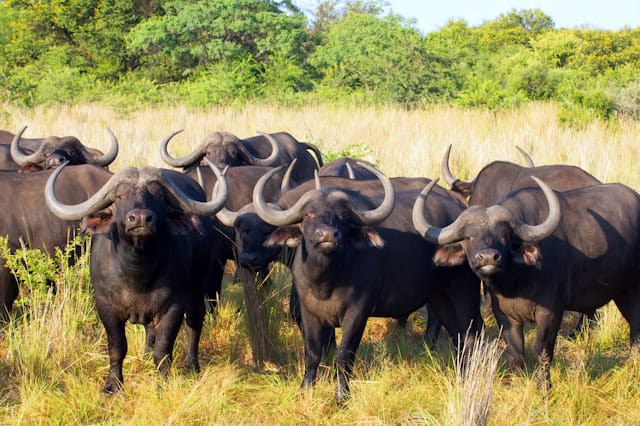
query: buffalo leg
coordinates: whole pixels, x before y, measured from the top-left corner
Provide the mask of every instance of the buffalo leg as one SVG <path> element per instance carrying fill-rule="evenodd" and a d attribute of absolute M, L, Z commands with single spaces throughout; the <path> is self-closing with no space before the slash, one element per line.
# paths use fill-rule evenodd
<path fill-rule="evenodd" d="M 570 338 L 575 338 L 581 333 L 588 329 L 592 330 L 596 324 L 596 310 L 588 314 L 580 314 L 579 318 L 574 329 L 570 334 Z"/>
<path fill-rule="evenodd" d="M 424 336 L 424 340 L 428 347 L 431 348 L 435 347 L 436 342 L 440 333 L 443 324 L 435 313 L 433 308 L 427 303 L 427 327 Z"/>
<path fill-rule="evenodd" d="M 640 295 L 634 294 L 633 295 L 625 294 L 623 296 L 614 299 L 615 302 L 623 316 L 629 324 L 630 328 L 630 345 L 632 350 L 637 350 L 640 346 L 640 304 L 639 300 Z"/>
<path fill-rule="evenodd" d="M 214 316 L 217 305 L 218 298 L 220 294 L 221 290 L 221 285 L 224 273 L 224 265 L 222 265 L 218 262 L 214 262 L 213 269 L 209 277 L 209 279 L 205 284 L 205 294 L 207 310 Z"/>
<path fill-rule="evenodd" d="M 198 352 L 199 354 L 199 342 L 203 326 L 205 312 L 205 308 L 202 302 L 202 293 L 193 296 L 191 302 L 187 308 L 185 314 L 185 320 L 187 328 L 188 342 L 188 348 L 186 361 L 189 368 L 196 372 L 200 371 Z"/>
<path fill-rule="evenodd" d="M 434 313 L 442 323 L 449 334 L 452 342 L 459 356 L 464 354 L 465 360 L 470 355 L 469 351 L 464 348 L 472 348 L 478 326 L 476 325 L 476 321 L 479 314 L 479 306 L 469 309 L 465 312 L 453 302 L 446 292 L 437 290 L 432 293 L 429 307 L 433 308 Z"/>
<path fill-rule="evenodd" d="M 323 327 L 319 320 L 307 311 L 301 303 L 301 311 L 303 330 L 303 335 L 305 347 L 305 372 L 301 387 L 309 387 L 315 384 L 317 377 L 317 372 L 323 353 L 323 345 L 325 344 L 327 329 L 329 327 Z"/>
<path fill-rule="evenodd" d="M 155 327 L 153 324 L 149 323 L 150 324 L 145 324 L 146 343 L 145 344 L 145 355 L 152 353 L 155 343 L 156 336 L 155 331 Z"/>
<path fill-rule="evenodd" d="M 125 321 L 118 319 L 108 307 L 103 306 L 98 300 L 96 304 L 99 316 L 107 333 L 107 342 L 110 366 L 103 389 L 104 394 L 112 394 L 121 390 L 123 382 L 122 365 L 127 352 L 127 344 L 125 332 Z"/>
<path fill-rule="evenodd" d="M 535 314 L 536 324 L 536 339 L 534 347 L 534 351 L 537 360 L 538 366 L 541 370 L 541 377 L 542 383 L 545 387 L 549 387 L 551 383 L 550 378 L 550 367 L 553 360 L 555 345 L 562 318 L 562 311 L 558 312 L 553 312 L 539 307 Z"/>
<path fill-rule="evenodd" d="M 338 382 L 335 396 L 335 400 L 339 402 L 344 402 L 350 397 L 349 381 L 351 377 L 356 353 L 361 341 L 363 333 L 365 329 L 367 318 L 363 313 L 365 309 L 352 309 L 346 314 L 342 320 L 343 337 L 336 353 L 335 362 L 337 370 L 337 378 Z"/>
<path fill-rule="evenodd" d="M 163 316 L 160 321 L 156 326 L 156 340 L 153 352 L 154 362 L 159 373 L 163 377 L 167 377 L 171 364 L 173 347 L 181 324 L 184 316 L 184 309 L 178 305 L 172 305 Z"/>
<path fill-rule="evenodd" d="M 516 372 L 523 373 L 525 368 L 524 349 L 524 345 L 523 324 L 509 318 L 501 312 L 497 306 L 499 304 L 494 300 L 492 300 L 494 315 L 499 326 L 502 330 L 502 336 L 507 345 L 507 358 L 510 369 Z"/>

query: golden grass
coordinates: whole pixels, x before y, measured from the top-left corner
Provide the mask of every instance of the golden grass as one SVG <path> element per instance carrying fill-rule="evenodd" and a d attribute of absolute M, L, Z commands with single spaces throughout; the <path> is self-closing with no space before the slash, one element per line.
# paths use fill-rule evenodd
<path fill-rule="evenodd" d="M 344 424 L 457 424 L 482 422 L 483 416 L 469 418 L 465 411 L 470 405 L 467 398 L 487 398 L 489 424 L 635 424 L 640 422 L 640 357 L 628 357 L 628 328 L 613 305 L 605 308 L 597 328 L 572 341 L 560 336 L 552 372 L 553 388 L 548 394 L 536 388 L 533 372 L 524 377 L 511 376 L 502 362 L 492 361 L 504 345 L 487 341 L 476 387 L 460 379 L 450 344 L 442 336 L 434 353 L 423 348 L 420 336 L 425 322 L 419 315 L 411 318 L 409 331 L 390 330 L 386 319 L 370 319 L 356 363 L 351 400 L 343 409 L 331 402 L 335 386 L 332 369 L 323 365 L 318 386 L 309 392 L 298 389 L 302 376 L 302 342 L 298 330 L 287 320 L 286 301 L 290 276 L 280 268 L 274 273 L 274 286 L 268 289 L 267 307 L 278 358 L 261 372 L 252 367 L 239 285 L 225 281 L 222 304 L 216 319 L 208 317 L 202 337 L 201 373 L 193 376 L 184 370 L 185 336 L 182 332 L 176 346 L 173 374 L 167 382 L 157 377 L 150 359 L 143 357 L 144 333 L 140 327 L 128 325 L 129 352 L 124 364 L 125 392 L 106 399 L 99 393 L 108 367 L 105 334 L 97 318 L 84 275 L 72 268 L 63 274 L 56 297 L 13 320 L 0 344 L 0 424 Z M 534 103 L 514 112 L 496 114 L 441 106 L 415 112 L 391 108 L 366 109 L 314 106 L 300 109 L 260 106 L 232 109 L 191 110 L 184 107 L 145 109 L 125 117 L 96 104 L 19 111 L 8 106 L 0 117 L 0 128 L 13 130 L 29 124 L 26 137 L 73 134 L 89 145 L 104 148 L 107 144 L 106 126 L 112 128 L 121 142 L 121 152 L 114 169 L 130 165 L 161 165 L 157 143 L 174 129 L 186 129 L 175 139 L 172 151 L 182 155 L 197 144 L 213 130 L 231 131 L 242 137 L 261 131 L 288 131 L 300 139 L 312 141 L 328 150 L 362 142 L 371 147 L 387 175 L 439 177 L 439 162 L 448 144 L 453 144 L 452 169 L 462 177 L 471 178 L 485 164 L 497 158 L 520 162 L 515 144 L 530 152 L 537 164 L 564 163 L 579 165 L 604 181 L 618 181 L 640 188 L 638 172 L 640 125 L 631 121 L 608 125 L 597 121 L 580 132 L 557 126 L 554 106 Z M 488 318 L 488 336 L 498 335 L 495 322 Z M 530 330 L 526 337 L 529 348 L 533 336 Z"/>

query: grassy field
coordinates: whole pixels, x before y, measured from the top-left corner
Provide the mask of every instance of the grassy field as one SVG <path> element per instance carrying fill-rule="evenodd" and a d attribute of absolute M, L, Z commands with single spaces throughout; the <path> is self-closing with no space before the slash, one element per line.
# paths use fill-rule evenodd
<path fill-rule="evenodd" d="M 303 370 L 301 334 L 286 316 L 290 276 L 283 266 L 274 269 L 272 286 L 262 286 L 276 359 L 259 371 L 251 360 L 240 286 L 227 276 L 217 317 L 208 316 L 202 338 L 200 375 L 188 374 L 183 365 L 186 338 L 183 331 L 178 338 L 172 375 L 166 382 L 158 378 L 150 358 L 143 356 L 144 334 L 142 327 L 128 325 L 129 350 L 124 366 L 125 391 L 111 398 L 100 395 L 108 364 L 105 333 L 94 310 L 85 260 L 71 268 L 61 262 L 56 295 L 40 300 L 25 298 L 0 342 L 0 424 L 370 424 L 475 424 L 488 418 L 488 424 L 639 424 L 640 420 L 640 355 L 629 356 L 628 328 L 613 305 L 603 308 L 597 327 L 573 340 L 559 337 L 552 373 L 553 389 L 547 392 L 537 388 L 533 370 L 524 377 L 510 375 L 500 355 L 503 345 L 493 338 L 499 333 L 491 315 L 487 315 L 487 337 L 478 351 L 476 374 L 461 382 L 451 346 L 443 332 L 433 353 L 422 345 L 423 316 L 413 315 L 406 330 L 398 330 L 386 319 L 370 319 L 357 359 L 350 403 L 341 408 L 332 401 L 335 384 L 329 364 L 321 367 L 322 378 L 312 391 L 299 390 Z M 104 127 L 111 127 L 120 140 L 121 151 L 113 169 L 131 165 L 162 165 L 158 151 L 159 140 L 175 129 L 186 129 L 172 143 L 172 152 L 183 155 L 214 130 L 232 131 L 242 138 L 259 131 L 288 131 L 298 138 L 318 144 L 323 150 L 340 150 L 351 144 L 366 144 L 387 175 L 439 177 L 439 162 L 448 144 L 453 144 L 451 169 L 463 178 L 473 177 L 485 163 L 498 159 L 521 162 L 515 144 L 529 151 L 537 164 L 563 163 L 579 165 L 606 182 L 618 181 L 640 189 L 639 153 L 640 123 L 624 122 L 607 125 L 597 122 L 580 131 L 557 126 L 554 106 L 536 103 L 515 112 L 495 113 L 440 107 L 419 111 L 392 109 L 339 109 L 322 106 L 293 110 L 261 106 L 233 109 L 190 110 L 182 107 L 142 110 L 125 117 L 95 104 L 21 111 L 8 107 L 0 117 L 0 128 L 14 131 L 29 124 L 25 137 L 74 134 L 88 145 L 105 148 L 109 139 Z M 534 330 L 529 330 L 526 341 L 530 347 Z"/>

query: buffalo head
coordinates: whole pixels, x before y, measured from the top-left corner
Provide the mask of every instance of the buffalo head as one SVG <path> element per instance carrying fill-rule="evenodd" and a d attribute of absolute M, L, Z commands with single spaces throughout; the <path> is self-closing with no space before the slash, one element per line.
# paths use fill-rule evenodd
<path fill-rule="evenodd" d="M 115 230 L 119 237 L 138 248 L 144 247 L 158 236 L 167 232 L 176 233 L 176 227 L 184 229 L 198 228 L 199 224 L 196 216 L 212 216 L 225 204 L 228 194 L 228 188 L 223 175 L 213 164 L 209 164 L 218 178 L 218 182 L 213 190 L 212 201 L 206 202 L 197 199 L 202 198 L 198 185 L 185 175 L 170 170 L 147 167 L 139 169 L 131 167 L 124 169 L 113 175 L 107 183 L 85 202 L 75 205 L 65 205 L 56 199 L 54 188 L 57 177 L 68 163 L 64 164 L 52 173 L 45 186 L 45 200 L 50 210 L 57 216 L 65 220 L 82 220 L 82 230 L 88 233 L 105 234 Z"/>
<path fill-rule="evenodd" d="M 552 234 L 560 224 L 561 212 L 558 198 L 550 187 L 536 177 L 532 177 L 541 188 L 549 205 L 549 214 L 544 222 L 535 226 L 524 223 L 503 206 L 499 205 L 488 207 L 473 206 L 467 209 L 450 225 L 440 228 L 430 225 L 425 218 L 424 206 L 430 191 L 438 180 L 432 181 L 421 193 L 414 204 L 412 220 L 416 229 L 427 241 L 440 246 L 434 255 L 434 262 L 440 266 L 453 266 L 463 264 L 466 259 L 473 271 L 482 278 L 487 278 L 495 274 L 507 271 L 512 263 L 540 267 L 542 259 L 540 249 L 536 243 Z"/>
<path fill-rule="evenodd" d="M 267 247 L 274 246 L 297 247 L 304 238 L 306 252 L 312 251 L 327 255 L 342 253 L 346 246 L 357 246 L 370 245 L 379 247 L 383 245 L 382 240 L 372 226 L 384 220 L 393 210 L 395 203 L 395 193 L 390 179 L 371 166 L 361 164 L 382 181 L 385 197 L 380 206 L 371 210 L 360 210 L 353 205 L 347 192 L 333 188 L 323 189 L 316 173 L 315 188 L 302 194 L 292 207 L 283 210 L 277 205 L 270 205 L 265 202 L 262 193 L 266 181 L 274 174 L 278 172 L 279 168 L 266 173 L 256 184 L 253 194 L 253 204 L 258 215 L 269 224 L 278 227 L 263 244 Z"/>
<path fill-rule="evenodd" d="M 111 129 L 107 129 L 110 135 L 111 144 L 108 152 L 104 154 L 98 150 L 84 146 L 77 138 L 70 136 L 60 138 L 58 137 L 50 137 L 43 139 L 36 151 L 30 154 L 24 152 L 20 147 L 20 140 L 27 127 L 26 125 L 15 135 L 11 143 L 10 152 L 13 160 L 20 166 L 22 171 L 29 171 L 55 168 L 66 162 L 72 165 L 83 164 L 89 164 L 106 167 L 116 159 L 118 152 L 118 141 Z"/>
<path fill-rule="evenodd" d="M 225 132 L 214 132 L 207 136 L 204 140 L 196 149 L 186 156 L 178 158 L 172 157 L 168 152 L 168 144 L 173 137 L 183 130 L 179 130 L 166 137 L 162 142 L 160 148 L 160 153 L 163 160 L 170 166 L 186 168 L 198 165 L 203 158 L 207 158 L 218 167 L 247 165 L 270 166 L 276 161 L 280 154 L 280 147 L 276 140 L 269 134 L 261 133 L 271 145 L 271 153 L 268 157 L 263 159 L 254 156 L 241 139 L 231 133 Z"/>

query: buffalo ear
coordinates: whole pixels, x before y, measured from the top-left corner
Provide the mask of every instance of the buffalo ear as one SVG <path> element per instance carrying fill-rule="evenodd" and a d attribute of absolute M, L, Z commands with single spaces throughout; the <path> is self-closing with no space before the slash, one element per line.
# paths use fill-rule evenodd
<path fill-rule="evenodd" d="M 461 243 L 454 243 L 443 246 L 439 246 L 433 256 L 433 261 L 436 266 L 444 266 L 448 267 L 457 266 L 464 264 L 466 260 L 466 255 Z"/>
<path fill-rule="evenodd" d="M 371 247 L 380 248 L 384 247 L 385 243 L 379 234 L 373 227 L 368 226 L 364 226 L 357 230 L 352 238 L 352 244 L 357 248 Z"/>
<path fill-rule="evenodd" d="M 105 209 L 83 217 L 80 224 L 81 233 L 92 235 L 97 234 L 104 234 L 109 232 L 114 222 L 111 209 Z"/>
<path fill-rule="evenodd" d="M 271 233 L 263 244 L 264 247 L 285 246 L 293 248 L 298 246 L 302 240 L 302 233 L 299 225 L 297 223 L 296 225 L 279 227 Z"/>
<path fill-rule="evenodd" d="M 536 244 L 525 242 L 521 242 L 512 248 L 512 258 L 515 263 L 530 266 L 534 266 L 538 269 L 542 268 L 543 257 L 539 246 Z"/>
<path fill-rule="evenodd" d="M 465 198 L 468 198 L 471 194 L 472 190 L 472 186 L 471 183 L 458 180 L 451 185 L 451 190 L 458 193 L 462 194 Z"/>

